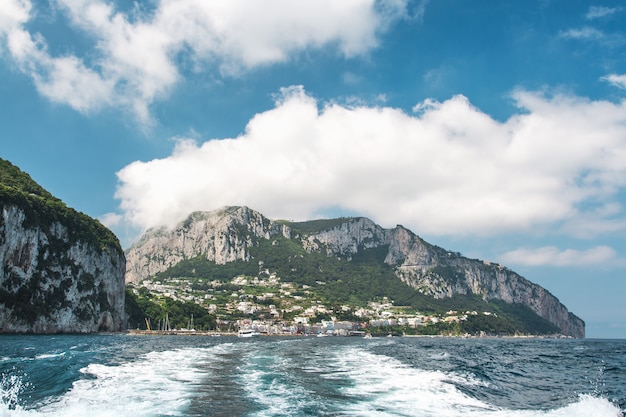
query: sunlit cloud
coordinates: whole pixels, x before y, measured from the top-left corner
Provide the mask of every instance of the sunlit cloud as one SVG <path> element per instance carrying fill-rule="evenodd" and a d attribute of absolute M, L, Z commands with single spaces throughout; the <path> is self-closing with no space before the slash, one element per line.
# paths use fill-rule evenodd
<path fill-rule="evenodd" d="M 37 16 L 29 0 L 4 0 L 0 6 L 0 48 L 8 50 L 8 55 L 24 73 L 33 78 L 39 92 L 53 101 L 65 104 L 80 112 L 88 113 L 107 107 L 120 107 L 130 111 L 141 124 L 150 125 L 152 121 L 150 107 L 152 103 L 167 96 L 184 75 L 179 59 L 192 63 L 190 70 L 212 73 L 216 77 L 236 76 L 257 67 L 287 61 L 308 48 L 333 48 L 346 58 L 365 55 L 378 45 L 378 37 L 395 21 L 407 16 L 407 0 L 331 1 L 307 0 L 303 1 L 275 0 L 261 3 L 247 0 L 234 0 L 226 2 L 209 2 L 201 0 L 160 0 L 150 12 L 137 7 L 130 13 L 120 12 L 112 2 L 104 0 L 57 0 L 50 4 L 69 20 L 71 27 L 81 38 L 94 40 L 93 48 L 80 54 L 56 56 L 49 52 L 46 38 L 40 33 L 30 33 L 27 24 Z"/>
<path fill-rule="evenodd" d="M 527 232 L 539 229 L 571 234 L 594 232 L 580 229 L 593 222 L 604 233 L 624 231 L 624 216 L 621 206 L 616 203 L 617 195 L 626 185 L 626 104 L 561 95 L 549 96 L 536 92 L 518 91 L 512 95 L 520 111 L 505 122 L 500 122 L 474 107 L 465 96 L 455 96 L 445 101 L 426 100 L 415 107 L 415 115 L 389 107 L 347 106 L 334 103 L 319 103 L 300 87 L 284 88 L 273 108 L 252 118 L 241 136 L 234 138 L 218 138 L 201 143 L 179 139 L 171 156 L 150 161 L 136 161 L 118 172 L 119 184 L 116 196 L 127 221 L 142 229 L 163 224 L 172 225 L 194 210 L 210 210 L 226 205 L 247 205 L 273 218 L 304 220 L 327 213 L 331 208 L 364 215 L 388 227 L 400 223 L 420 233 L 443 235 L 481 234 L 490 235 L 511 231 Z"/>
<path fill-rule="evenodd" d="M 29 20 L 32 7 L 29 0 L 4 0 L 0 5 L 0 36 L 6 36 L 6 34 L 20 27 Z"/>

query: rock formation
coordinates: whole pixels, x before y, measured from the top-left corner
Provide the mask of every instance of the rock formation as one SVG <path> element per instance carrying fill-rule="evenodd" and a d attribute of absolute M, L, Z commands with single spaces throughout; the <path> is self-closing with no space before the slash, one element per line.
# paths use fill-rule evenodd
<path fill-rule="evenodd" d="M 6 161 L 0 159 L 0 258 L 2 262 L 0 273 L 0 332 L 21 333 L 88 333 L 102 331 L 125 331 L 125 285 L 124 281 L 125 259 L 117 238 L 107 229 L 95 220 L 66 206 L 38 185 L 27 175 Z"/>
<path fill-rule="evenodd" d="M 384 247 L 388 250 L 384 262 L 393 267 L 397 277 L 420 293 L 437 298 L 451 297 L 456 294 L 478 295 L 485 301 L 496 299 L 509 303 L 522 304 L 560 328 L 562 334 L 575 337 L 584 337 L 584 322 L 573 314 L 555 297 L 542 287 L 531 282 L 503 266 L 483 261 L 469 259 L 426 242 L 409 230 L 401 226 L 386 230 L 366 218 L 352 218 L 294 223 L 269 220 L 259 213 L 246 207 L 228 207 L 215 211 L 194 213 L 172 230 L 164 228 L 150 230 L 127 251 L 127 282 L 137 282 L 166 270 L 183 260 L 201 256 L 220 265 L 238 260 L 247 261 L 251 260 L 250 249 L 261 239 L 268 240 L 275 236 L 281 235 L 298 243 L 308 252 L 319 252 L 347 259 L 361 250 Z"/>

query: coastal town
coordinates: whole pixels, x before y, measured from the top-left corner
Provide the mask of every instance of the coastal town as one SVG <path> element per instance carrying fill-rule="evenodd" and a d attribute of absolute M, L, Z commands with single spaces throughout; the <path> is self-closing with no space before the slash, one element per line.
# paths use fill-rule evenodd
<path fill-rule="evenodd" d="M 163 278 L 143 281 L 136 284 L 129 284 L 129 289 L 136 297 L 149 294 L 155 302 L 164 304 L 170 301 L 195 304 L 202 307 L 208 315 L 215 317 L 214 326 L 197 326 L 199 317 L 189 317 L 185 326 L 172 326 L 167 317 L 145 318 L 144 322 L 129 323 L 129 330 L 136 331 L 191 333 L 240 335 L 244 337 L 251 335 L 292 335 L 349 336 L 431 334 L 440 333 L 442 329 L 450 329 L 450 333 L 458 332 L 458 325 L 469 317 L 481 315 L 488 316 L 497 314 L 489 311 L 459 311 L 451 310 L 437 314 L 424 314 L 406 306 L 398 306 L 386 296 L 365 305 L 331 304 L 320 297 L 316 287 L 283 281 L 268 270 L 259 277 L 237 276 L 228 281 L 193 278 Z M 318 281 L 316 286 L 324 286 L 324 282 Z"/>

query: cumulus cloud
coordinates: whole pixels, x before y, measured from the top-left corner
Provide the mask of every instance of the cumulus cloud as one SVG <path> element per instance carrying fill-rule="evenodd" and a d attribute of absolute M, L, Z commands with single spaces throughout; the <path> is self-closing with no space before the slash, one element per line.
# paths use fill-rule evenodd
<path fill-rule="evenodd" d="M 41 34 L 29 33 L 26 25 L 36 14 L 29 0 L 4 0 L 0 6 L 0 44 L 5 40 L 11 56 L 22 70 L 34 79 L 40 93 L 54 101 L 64 103 L 84 113 L 108 106 L 121 106 L 131 110 L 138 120 L 144 123 L 150 123 L 149 104 L 167 95 L 181 78 L 180 57 L 191 63 L 194 71 L 207 70 L 223 76 L 232 76 L 259 66 L 288 60 L 295 54 L 308 48 L 334 47 L 346 58 L 363 55 L 378 45 L 378 35 L 397 19 L 407 16 L 407 0 L 347 0 L 339 2 L 332 0 L 306 0 L 295 2 L 289 0 L 208 2 L 203 0 L 160 0 L 149 13 L 137 7 L 130 13 L 122 13 L 108 0 L 56 0 L 53 4 L 67 17 L 73 28 L 82 38 L 94 40 L 94 47 L 82 55 L 53 56 L 48 51 L 46 40 Z"/>
<path fill-rule="evenodd" d="M 252 118 L 241 136 L 235 138 L 215 139 L 199 144 L 192 140 L 179 139 L 171 157 L 132 163 L 118 172 L 119 184 L 116 194 L 127 221 L 141 228 L 174 223 L 193 210 L 209 210 L 225 205 L 247 205 L 275 218 L 302 220 L 328 213 L 330 208 L 365 215 L 388 227 L 400 223 L 420 233 L 446 235 L 499 233 L 505 231 L 524 231 L 544 227 L 577 229 L 576 221 L 585 215 L 606 226 L 623 215 L 615 196 L 626 184 L 626 103 L 613 103 L 560 95 L 549 97 L 540 93 L 517 91 L 512 95 L 520 111 L 504 123 L 497 121 L 473 106 L 466 97 L 458 95 L 443 102 L 427 100 L 415 107 L 416 115 L 388 107 L 350 107 L 332 103 L 319 103 L 299 86 L 283 89 L 274 108 Z"/>
<path fill-rule="evenodd" d="M 514 250 L 501 255 L 501 259 L 504 263 L 532 266 L 581 266 L 596 265 L 608 262 L 614 260 L 616 256 L 615 252 L 611 247 L 605 246 L 599 246 L 582 251 L 572 249 L 560 250 L 552 245 L 535 249 L 523 248 Z"/>

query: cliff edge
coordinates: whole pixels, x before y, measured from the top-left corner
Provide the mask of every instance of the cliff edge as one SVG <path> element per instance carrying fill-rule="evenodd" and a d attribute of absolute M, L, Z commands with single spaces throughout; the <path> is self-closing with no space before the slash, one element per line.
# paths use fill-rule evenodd
<path fill-rule="evenodd" d="M 124 254 L 115 235 L 97 221 L 68 207 L 32 180 L 29 176 L 7 161 L 0 159 L 0 257 L 2 264 L 0 271 L 0 333 L 89 333 L 102 331 L 113 332 L 125 330 L 125 290 L 124 275 L 126 266 Z"/>

